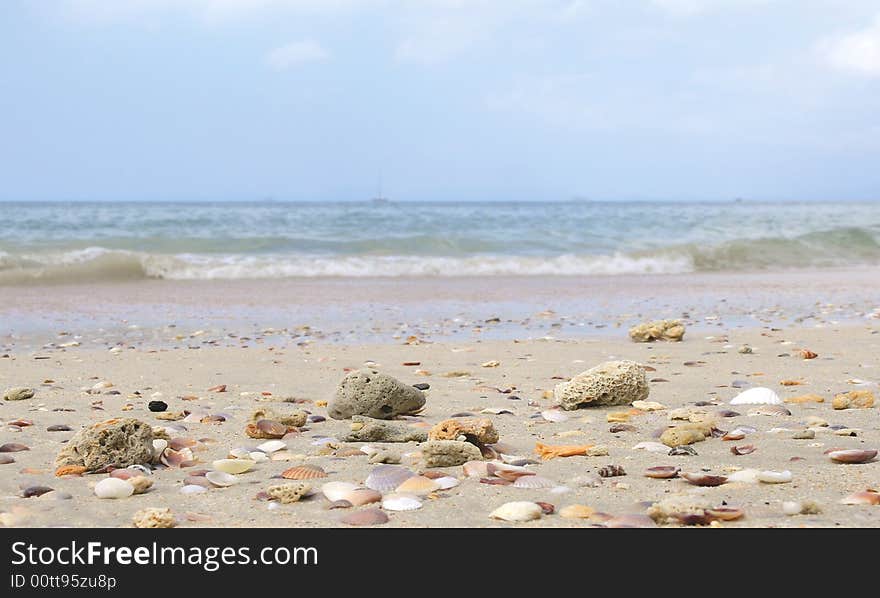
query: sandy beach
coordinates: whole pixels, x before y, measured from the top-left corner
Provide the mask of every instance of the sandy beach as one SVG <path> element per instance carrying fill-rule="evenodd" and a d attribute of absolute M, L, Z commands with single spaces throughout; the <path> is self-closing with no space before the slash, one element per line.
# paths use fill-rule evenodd
<path fill-rule="evenodd" d="M 1 289 L 0 387 L 35 387 L 35 398 L 0 403 L 4 425 L 0 443 L 23 443 L 29 450 L 7 453 L 15 462 L 0 465 L 0 511 L 7 526 L 130 527 L 133 513 L 147 507 L 170 507 L 180 526 L 333 527 L 352 509 L 331 509 L 321 493 L 289 505 L 259 499 L 285 469 L 300 464 L 319 465 L 328 477 L 311 481 L 316 490 L 327 481 L 362 483 L 375 465 L 353 451 L 366 443 L 342 443 L 352 422 L 328 418 L 326 403 L 347 371 L 369 366 L 409 384 L 430 384 L 423 413 L 402 420 L 416 431 L 466 412 L 491 419 L 508 454 L 537 463 L 525 466 L 554 486 L 537 490 L 485 483 L 465 475 L 461 466 L 441 469 L 461 483 L 423 498 L 420 510 L 388 512 L 388 526 L 482 527 L 487 526 L 551 527 L 600 525 L 611 516 L 645 513 L 652 504 L 679 495 L 743 509 L 743 518 L 714 523 L 726 527 L 880 527 L 880 506 L 840 504 L 851 493 L 880 488 L 880 462 L 837 464 L 824 453 L 830 449 L 880 449 L 877 408 L 833 410 L 832 397 L 857 389 L 877 393 L 880 366 L 880 320 L 876 319 L 876 268 L 811 272 L 529 279 L 249 281 L 202 283 L 151 281 L 112 285 L 6 287 Z M 134 417 L 155 426 L 178 426 L 171 436 L 192 439 L 197 464 L 185 469 L 156 467 L 149 492 L 119 500 L 99 500 L 91 489 L 105 474 L 55 478 L 53 460 L 65 441 L 84 426 L 114 417 Z M 629 407 L 596 407 L 567 412 L 565 421 L 549 421 L 540 414 L 553 406 L 553 386 L 606 360 L 630 359 L 648 367 L 651 400 L 665 408 L 628 414 L 628 430 L 612 432 L 608 416 Z M 251 411 L 266 405 L 279 412 L 304 408 L 316 419 L 286 439 L 286 460 L 260 462 L 234 485 L 188 496 L 179 492 L 191 470 L 208 469 L 232 449 L 260 444 L 243 433 Z M 741 440 L 706 439 L 693 445 L 697 455 L 679 456 L 633 448 L 640 443 L 656 442 L 674 410 L 687 407 L 718 414 L 720 431 L 755 428 Z M 655 479 L 644 476 L 646 468 L 668 465 L 686 472 L 728 476 L 742 470 L 792 472 L 788 484 L 729 482 L 716 487 L 695 486 L 681 478 Z M 785 399 L 812 393 L 825 399 L 822 403 L 785 403 L 791 415 L 748 415 L 753 405 L 729 406 L 729 400 L 748 387 L 768 387 Z M 679 317 L 689 326 L 683 342 L 633 343 L 625 331 L 635 321 Z M 554 505 L 556 513 L 516 525 L 491 519 L 491 511 L 508 501 L 538 501 Z M 609 454 L 540 460 L 535 444 L 605 446 Z M 423 471 L 417 442 L 385 444 L 413 472 Z M 190 412 L 184 421 L 161 421 L 146 405 L 155 399 L 167 402 L 169 412 Z M 583 504 L 599 513 L 592 519 L 561 518 L 560 509 Z M 784 502 L 815 503 L 817 513 L 789 516 L 782 511 Z M 596 472 L 610 464 L 622 467 L 626 475 L 597 479 Z M 55 490 L 40 497 L 22 498 L 22 489 L 39 485 Z M 736 456 L 730 448 L 748 446 L 755 452 Z M 814 438 L 792 438 L 808 428 Z M 817 358 L 803 359 L 801 350 L 816 352 Z M 71 431 L 46 431 L 62 423 Z M 225 384 L 225 393 L 207 390 Z"/>

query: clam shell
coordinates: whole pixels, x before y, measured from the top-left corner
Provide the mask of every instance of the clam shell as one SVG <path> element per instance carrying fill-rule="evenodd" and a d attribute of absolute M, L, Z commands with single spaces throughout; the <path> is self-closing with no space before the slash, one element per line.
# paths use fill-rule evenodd
<path fill-rule="evenodd" d="M 764 483 L 788 483 L 792 481 L 792 476 L 791 472 L 787 470 L 780 472 L 766 470 L 758 472 L 757 477 L 758 481 Z"/>
<path fill-rule="evenodd" d="M 656 479 L 668 479 L 677 477 L 680 471 L 680 468 L 673 466 L 657 466 L 646 469 L 645 476 Z"/>
<path fill-rule="evenodd" d="M 239 459 L 249 459 L 252 452 L 250 448 L 244 447 L 236 447 L 228 451 L 228 458 Z"/>
<path fill-rule="evenodd" d="M 0 453 L 4 453 L 25 451 L 30 450 L 26 445 L 19 443 L 7 443 L 0 446 Z"/>
<path fill-rule="evenodd" d="M 834 461 L 840 463 L 857 464 L 869 462 L 877 456 L 878 450 L 868 450 L 852 449 L 850 450 L 837 450 L 828 453 L 828 457 Z"/>
<path fill-rule="evenodd" d="M 699 486 L 709 486 L 707 487 L 719 486 L 727 482 L 728 480 L 727 476 L 712 475 L 701 473 L 684 473 L 679 476 L 683 478 L 692 484 Z"/>
<path fill-rule="evenodd" d="M 422 502 L 415 495 L 403 493 L 393 493 L 385 496 L 382 500 L 382 508 L 391 511 L 405 511 L 416 510 L 422 507 Z"/>
<path fill-rule="evenodd" d="M 585 519 L 590 518 L 595 513 L 595 509 L 592 508 L 585 505 L 573 504 L 574 505 L 569 505 L 563 508 L 559 511 L 559 515 L 564 518 Z"/>
<path fill-rule="evenodd" d="M 414 473 L 405 467 L 393 465 L 379 465 L 372 470 L 365 480 L 365 485 L 369 488 L 382 493 L 390 492 L 394 490 L 406 480 L 415 475 Z"/>
<path fill-rule="evenodd" d="M 756 404 L 779 405 L 783 402 L 777 394 L 771 389 L 764 387 L 755 387 L 744 391 L 739 394 L 730 401 L 730 405 L 751 404 Z"/>
<path fill-rule="evenodd" d="M 361 486 L 347 482 L 333 481 L 335 482 L 327 482 L 321 486 L 321 491 L 327 500 L 332 502 L 342 500 L 347 500 L 348 493 L 359 488 Z"/>
<path fill-rule="evenodd" d="M 752 445 L 743 445 L 741 446 L 735 446 L 731 447 L 731 453 L 738 456 L 750 454 L 755 452 L 756 448 Z"/>
<path fill-rule="evenodd" d="M 179 451 L 185 448 L 193 448 L 198 445 L 198 441 L 190 438 L 180 437 L 169 439 L 168 443 L 168 447 L 174 450 Z"/>
<path fill-rule="evenodd" d="M 213 485 L 219 487 L 228 487 L 238 483 L 238 479 L 232 474 L 221 471 L 210 471 L 203 476 Z"/>
<path fill-rule="evenodd" d="M 341 523 L 354 526 L 365 526 L 380 525 L 389 522 L 388 516 L 382 511 L 376 508 L 372 508 L 364 510 L 356 511 L 343 516 L 340 520 Z"/>
<path fill-rule="evenodd" d="M 15 462 L 15 458 L 10 455 L 4 454 L 0 454 L 0 464 L 10 464 Z"/>
<path fill-rule="evenodd" d="M 540 505 L 533 502 L 523 501 L 507 502 L 490 513 L 490 518 L 498 519 L 511 522 L 523 522 L 541 518 L 543 514 L 543 510 Z"/>
<path fill-rule="evenodd" d="M 214 470 L 236 475 L 249 471 L 255 464 L 254 460 L 246 459 L 222 459 L 216 460 L 212 463 Z"/>
<path fill-rule="evenodd" d="M 434 480 L 437 484 L 441 490 L 445 490 L 453 488 L 459 485 L 460 483 L 458 479 L 450 476 L 444 476 L 439 478 L 435 478 Z"/>
<path fill-rule="evenodd" d="M 400 493 L 417 495 L 418 496 L 423 496 L 440 489 L 440 485 L 432 479 L 427 478 L 423 476 L 414 476 L 407 479 L 396 488 L 395 492 Z"/>
<path fill-rule="evenodd" d="M 189 476 L 184 479 L 184 485 L 195 485 L 204 487 L 209 489 L 213 487 L 213 484 L 204 476 Z M 220 473 L 219 471 L 214 473 Z"/>
<path fill-rule="evenodd" d="M 249 454 L 249 458 L 257 463 L 269 461 L 269 456 L 265 453 L 261 451 L 254 451 Z"/>
<path fill-rule="evenodd" d="M 270 454 L 286 448 L 287 448 L 287 444 L 281 440 L 269 440 L 257 446 L 257 449 L 263 452 L 263 453 Z"/>
<path fill-rule="evenodd" d="M 134 493 L 134 486 L 125 480 L 110 477 L 102 480 L 97 483 L 94 488 L 94 493 L 98 498 L 105 499 L 115 499 L 126 498 L 130 496 Z"/>
<path fill-rule="evenodd" d="M 256 422 L 256 427 L 265 437 L 276 438 L 282 438 L 287 432 L 287 426 L 275 421 L 266 419 L 262 419 Z"/>
<path fill-rule="evenodd" d="M 841 499 L 840 503 L 846 505 L 880 505 L 880 492 L 868 490 L 853 493 L 842 499 Z"/>
<path fill-rule="evenodd" d="M 515 479 L 512 484 L 513 487 L 525 489 L 544 489 L 551 488 L 557 485 L 554 481 L 537 475 L 528 475 L 526 476 L 522 476 Z"/>
<path fill-rule="evenodd" d="M 778 404 L 765 404 L 749 410 L 747 414 L 750 416 L 791 416 L 791 411 L 783 406 Z"/>
<path fill-rule="evenodd" d="M 313 465 L 298 465 L 290 468 L 282 472 L 281 476 L 286 479 L 295 480 L 315 479 L 328 477 L 328 475 L 321 467 Z"/>

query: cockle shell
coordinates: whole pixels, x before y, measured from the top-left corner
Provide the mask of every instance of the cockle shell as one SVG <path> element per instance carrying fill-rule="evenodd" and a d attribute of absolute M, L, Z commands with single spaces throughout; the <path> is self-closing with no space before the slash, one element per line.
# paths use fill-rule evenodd
<path fill-rule="evenodd" d="M 537 475 L 527 475 L 525 476 L 521 476 L 515 479 L 512 484 L 513 487 L 524 489 L 543 489 L 552 488 L 557 485 L 554 481 Z"/>
<path fill-rule="evenodd" d="M 758 404 L 779 405 L 783 402 L 777 394 L 771 389 L 764 387 L 755 387 L 744 391 L 733 398 L 730 402 L 731 405 L 750 404 Z"/>
<path fill-rule="evenodd" d="M 328 477 L 328 475 L 321 467 L 313 465 L 298 465 L 290 468 L 282 472 L 281 476 L 286 479 L 295 480 L 318 479 Z"/>
<path fill-rule="evenodd" d="M 367 487 L 382 493 L 390 492 L 394 490 L 406 480 L 415 475 L 414 473 L 405 467 L 393 465 L 379 465 L 371 471 L 365 481 Z"/>
<path fill-rule="evenodd" d="M 134 493 L 134 486 L 127 481 L 122 479 L 109 477 L 98 482 L 94 488 L 94 492 L 97 497 L 103 499 L 113 499 L 126 498 L 130 496 Z"/>
<path fill-rule="evenodd" d="M 595 513 L 595 509 L 592 508 L 585 505 L 573 504 L 562 508 L 559 512 L 559 515 L 564 518 L 584 519 L 589 518 Z"/>
<path fill-rule="evenodd" d="M 238 479 L 232 474 L 221 471 L 210 471 L 203 476 L 213 485 L 219 487 L 228 487 L 238 483 Z"/>
<path fill-rule="evenodd" d="M 829 458 L 838 463 L 859 464 L 868 462 L 874 459 L 877 456 L 878 450 L 866 450 L 852 449 L 850 450 L 836 450 L 828 453 Z"/>
<path fill-rule="evenodd" d="M 409 494 L 420 496 L 424 496 L 440 489 L 440 485 L 435 480 L 422 476 L 412 476 L 400 484 L 394 491 L 398 493 Z"/>
<path fill-rule="evenodd" d="M 788 483 L 792 481 L 792 476 L 791 472 L 787 470 L 780 472 L 766 470 L 758 472 L 757 477 L 758 481 L 764 483 Z"/>
<path fill-rule="evenodd" d="M 422 507 L 422 502 L 415 495 L 403 493 L 392 493 L 385 496 L 382 500 L 382 508 L 387 510 L 396 511 L 405 511 L 416 510 Z"/>
<path fill-rule="evenodd" d="M 490 513 L 491 518 L 512 522 L 523 522 L 538 519 L 543 515 L 543 510 L 540 505 L 533 502 L 523 501 L 507 502 Z"/>
<path fill-rule="evenodd" d="M 246 459 L 222 459 L 218 460 L 215 460 L 212 465 L 215 470 L 235 475 L 246 472 L 252 468 L 255 464 L 254 460 Z"/>

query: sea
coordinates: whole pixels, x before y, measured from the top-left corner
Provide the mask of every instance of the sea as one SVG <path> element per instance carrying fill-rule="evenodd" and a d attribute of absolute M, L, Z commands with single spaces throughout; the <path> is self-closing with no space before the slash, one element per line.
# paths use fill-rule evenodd
<path fill-rule="evenodd" d="M 716 202 L 398 202 L 385 200 L 361 202 L 0 202 L 0 286 L 42 282 L 127 281 L 139 279 L 205 280 L 294 278 L 298 277 L 611 276 L 629 274 L 743 271 L 880 264 L 880 202 L 777 202 L 732 201 Z"/>

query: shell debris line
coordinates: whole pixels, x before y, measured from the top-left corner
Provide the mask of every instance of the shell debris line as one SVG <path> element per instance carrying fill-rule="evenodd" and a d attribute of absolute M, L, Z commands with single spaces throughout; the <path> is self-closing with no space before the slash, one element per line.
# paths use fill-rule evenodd
<path fill-rule="evenodd" d="M 880 363 L 867 348 L 879 346 L 878 337 L 862 330 L 847 339 L 859 352 L 825 341 L 828 330 L 794 328 L 728 329 L 674 312 L 640 324 L 633 316 L 621 320 L 609 339 L 598 344 L 562 334 L 575 324 L 550 309 L 531 318 L 560 335 L 513 341 L 489 337 L 503 319 L 470 320 L 452 328 L 487 335 L 477 344 L 443 336 L 442 330 L 402 326 L 394 344 L 365 346 L 315 342 L 313 328 L 235 336 L 170 332 L 174 349 L 154 350 L 120 340 L 93 355 L 82 337 L 79 345 L 47 345 L 60 367 L 12 350 L 3 390 L 0 488 L 8 503 L 0 513 L 0 525 L 109 525 L 144 528 L 233 526 L 416 527 L 444 525 L 466 527 L 880 527 L 880 431 L 876 403 Z"/>

